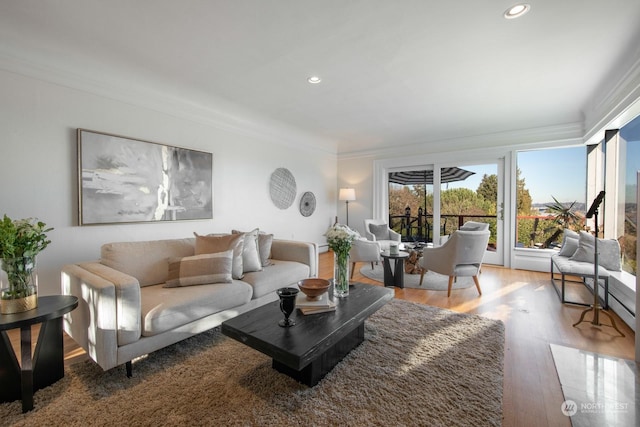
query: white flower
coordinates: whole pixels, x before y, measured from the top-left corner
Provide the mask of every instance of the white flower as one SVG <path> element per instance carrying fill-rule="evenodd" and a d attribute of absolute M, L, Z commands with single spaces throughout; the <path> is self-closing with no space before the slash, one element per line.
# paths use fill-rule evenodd
<path fill-rule="evenodd" d="M 344 253 L 346 250 L 347 254 L 351 247 L 351 243 L 355 240 L 360 237 L 359 233 L 342 224 L 335 224 L 327 230 L 325 234 L 330 248 L 336 252 Z"/>

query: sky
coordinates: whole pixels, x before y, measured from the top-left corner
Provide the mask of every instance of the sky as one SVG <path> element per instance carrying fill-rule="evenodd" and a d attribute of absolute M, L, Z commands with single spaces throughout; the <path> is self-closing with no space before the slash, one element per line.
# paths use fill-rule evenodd
<path fill-rule="evenodd" d="M 541 150 L 519 152 L 517 156 L 517 166 L 521 172 L 521 178 L 525 178 L 525 187 L 529 190 L 533 203 L 544 203 L 553 202 L 553 197 L 562 202 L 571 202 L 586 203 L 586 146 L 577 147 Z"/>
<path fill-rule="evenodd" d="M 586 159 L 585 146 L 584 147 L 570 148 L 518 152 L 517 164 L 521 172 L 521 177 L 525 179 L 525 187 L 529 190 L 533 203 L 546 203 L 553 202 L 553 196 L 561 202 L 570 202 L 577 201 L 585 204 L 586 190 Z M 448 188 L 469 188 L 476 191 L 484 175 L 497 174 L 497 165 L 461 166 L 465 169 L 477 172 L 462 182 L 449 183 Z"/>

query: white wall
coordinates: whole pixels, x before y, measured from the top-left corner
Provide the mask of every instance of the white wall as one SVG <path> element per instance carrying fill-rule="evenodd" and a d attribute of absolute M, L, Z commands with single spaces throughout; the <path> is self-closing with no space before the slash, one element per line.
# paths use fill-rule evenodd
<path fill-rule="evenodd" d="M 44 295 L 59 293 L 61 268 L 63 264 L 99 258 L 99 247 L 104 242 L 189 237 L 193 233 L 228 232 L 233 228 L 247 230 L 257 227 L 280 238 L 310 241 L 322 244 L 326 242 L 323 234 L 336 215 L 337 166 L 335 153 L 310 148 L 309 141 L 300 140 L 302 149 L 278 143 L 271 137 L 254 136 L 251 132 L 235 132 L 230 129 L 166 113 L 5 71 L 0 72 L 0 215 L 6 214 L 13 218 L 36 217 L 56 229 L 49 234 L 52 244 L 38 256 L 39 292 Z M 214 219 L 168 223 L 91 226 L 77 227 L 77 167 L 76 128 L 83 128 L 213 153 Z M 271 173 L 278 167 L 286 167 L 293 173 L 297 183 L 297 196 L 293 205 L 284 211 L 276 208 L 270 199 L 268 186 Z M 317 207 L 313 216 L 303 218 L 298 209 L 300 197 L 307 190 L 316 195 Z"/>

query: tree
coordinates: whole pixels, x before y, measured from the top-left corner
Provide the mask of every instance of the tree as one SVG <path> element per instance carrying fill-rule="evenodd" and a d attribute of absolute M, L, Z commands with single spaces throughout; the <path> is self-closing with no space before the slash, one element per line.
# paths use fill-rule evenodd
<path fill-rule="evenodd" d="M 517 168 L 516 173 L 517 207 L 517 215 L 527 215 L 531 214 L 532 200 L 531 196 L 528 189 L 526 187 L 525 178 L 521 178 L 521 172 L 519 168 Z"/>
<path fill-rule="evenodd" d="M 482 196 L 485 200 L 492 201 L 497 201 L 498 184 L 497 174 L 490 175 L 484 174 L 482 180 L 478 186 L 477 193 Z"/>

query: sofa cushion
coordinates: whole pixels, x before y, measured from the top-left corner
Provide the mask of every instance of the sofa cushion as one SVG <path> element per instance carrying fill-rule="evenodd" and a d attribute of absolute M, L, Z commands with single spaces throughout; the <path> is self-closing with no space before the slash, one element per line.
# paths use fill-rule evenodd
<path fill-rule="evenodd" d="M 203 286 L 192 286 L 180 288 L 166 288 L 161 285 L 150 286 L 142 289 L 141 309 L 142 321 L 142 336 L 151 336 L 172 330 L 188 323 L 221 311 L 244 305 L 251 300 L 252 289 L 250 285 L 240 281 L 235 281 L 231 283 L 222 283 Z"/>
<path fill-rule="evenodd" d="M 262 272 L 254 272 L 245 274 L 243 281 L 249 283 L 253 288 L 253 300 L 271 292 L 275 292 L 278 288 L 285 287 L 294 284 L 303 279 L 308 278 L 310 274 L 310 270 L 308 265 L 296 262 L 290 261 L 272 260 L 272 264 L 264 268 Z"/>
<path fill-rule="evenodd" d="M 194 255 L 194 238 L 178 239 L 132 242 L 120 242 L 103 244 L 101 248 L 101 263 L 107 266 L 136 278 L 141 287 L 163 283 L 167 280 L 169 258 L 190 256 Z"/>
<path fill-rule="evenodd" d="M 249 232 L 244 232 L 236 230 L 232 230 L 232 234 L 244 234 L 243 253 L 243 273 L 258 271 L 262 271 L 262 265 L 259 253 L 259 246 L 258 241 L 259 229 L 257 228 Z"/>
<path fill-rule="evenodd" d="M 229 250 L 233 250 L 233 258 L 232 275 L 233 279 L 241 279 L 243 276 L 243 254 L 244 234 L 228 235 L 211 235 L 201 236 L 196 233 L 193 234 L 196 236 L 195 245 L 195 255 L 222 252 Z"/>
<path fill-rule="evenodd" d="M 598 264 L 610 271 L 621 271 L 621 255 L 620 246 L 617 240 L 611 239 L 598 239 Z M 593 263 L 595 251 L 595 237 L 589 233 L 584 231 L 579 231 L 578 248 L 570 259 L 574 261 Z"/>
<path fill-rule="evenodd" d="M 208 254 L 203 254 L 179 258 L 170 258 L 169 265 L 168 278 L 165 287 L 177 287 L 199 285 L 218 283 L 232 283 L 232 263 L 233 251 L 229 250 L 224 252 Z"/>
<path fill-rule="evenodd" d="M 376 240 L 390 240 L 389 233 L 389 229 L 387 225 L 388 224 L 375 225 L 377 224 L 369 224 L 369 228 L 371 233 L 376 237 Z"/>

